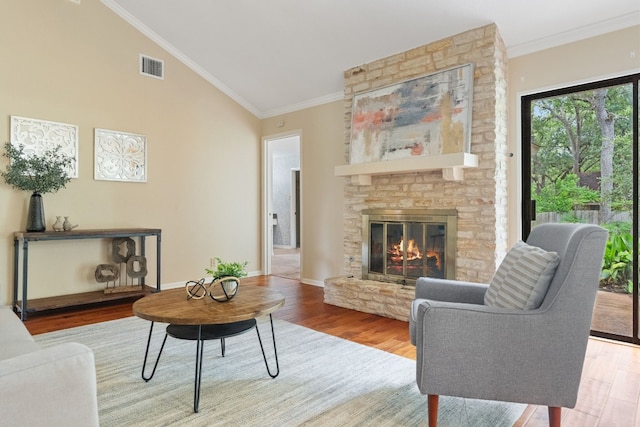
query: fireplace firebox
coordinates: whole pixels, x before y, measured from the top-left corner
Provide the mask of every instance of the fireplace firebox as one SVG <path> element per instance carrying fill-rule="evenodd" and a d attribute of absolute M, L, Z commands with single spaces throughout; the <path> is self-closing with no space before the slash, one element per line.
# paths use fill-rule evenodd
<path fill-rule="evenodd" d="M 429 210 L 407 209 L 405 210 L 366 210 L 362 212 L 362 278 L 366 279 L 414 285 L 417 278 L 424 277 L 455 279 L 456 238 L 457 230 L 457 210 Z"/>

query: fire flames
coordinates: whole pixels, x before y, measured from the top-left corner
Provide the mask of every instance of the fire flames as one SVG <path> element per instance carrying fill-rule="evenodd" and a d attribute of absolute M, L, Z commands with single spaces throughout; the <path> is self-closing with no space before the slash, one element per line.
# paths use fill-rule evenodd
<path fill-rule="evenodd" d="M 405 252 L 406 254 L 406 261 L 409 263 L 418 260 L 422 260 L 425 255 L 419 248 L 414 239 L 409 239 L 407 243 L 406 252 L 405 247 L 404 239 L 403 238 L 396 244 L 392 244 L 388 250 L 389 258 L 393 263 L 403 263 Z M 439 253 L 434 251 L 427 251 L 426 256 L 429 264 L 433 263 L 433 267 L 439 268 Z"/>
<path fill-rule="evenodd" d="M 391 247 L 389 250 L 390 255 L 390 259 L 394 262 L 402 262 L 405 251 L 404 246 L 404 239 L 401 239 L 399 243 L 391 245 Z M 410 239 L 408 242 L 406 251 L 407 261 L 411 261 L 419 259 L 422 259 L 423 255 L 419 248 L 414 239 Z"/>

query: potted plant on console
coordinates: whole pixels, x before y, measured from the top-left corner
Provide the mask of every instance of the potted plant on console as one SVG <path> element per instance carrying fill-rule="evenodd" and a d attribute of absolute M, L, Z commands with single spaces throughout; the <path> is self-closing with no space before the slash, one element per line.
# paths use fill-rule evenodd
<path fill-rule="evenodd" d="M 213 268 L 204 270 L 214 278 L 210 288 L 210 296 L 215 300 L 221 302 L 227 301 L 234 297 L 238 291 L 240 278 L 247 276 L 246 267 L 248 262 L 241 263 L 237 262 L 225 262 L 216 256 Z"/>
<path fill-rule="evenodd" d="M 53 193 L 64 187 L 71 179 L 67 172 L 71 166 L 74 159 L 52 148 L 39 154 L 25 154 L 23 145 L 16 146 L 8 142 L 4 146 L 6 152 L 2 155 L 10 160 L 5 171 L 0 171 L 0 175 L 7 184 L 17 189 L 32 192 L 29 204 L 26 232 L 41 232 L 46 230 L 46 223 L 42 198 L 42 194 Z"/>

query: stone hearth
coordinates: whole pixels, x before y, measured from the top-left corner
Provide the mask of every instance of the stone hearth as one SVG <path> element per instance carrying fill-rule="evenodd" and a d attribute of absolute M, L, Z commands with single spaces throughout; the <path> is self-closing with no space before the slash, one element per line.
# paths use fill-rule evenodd
<path fill-rule="evenodd" d="M 324 280 L 324 299 L 325 303 L 368 313 L 375 314 L 408 322 L 410 311 L 411 303 L 414 298 L 415 286 L 403 286 L 399 284 L 343 277 L 337 277 Z"/>

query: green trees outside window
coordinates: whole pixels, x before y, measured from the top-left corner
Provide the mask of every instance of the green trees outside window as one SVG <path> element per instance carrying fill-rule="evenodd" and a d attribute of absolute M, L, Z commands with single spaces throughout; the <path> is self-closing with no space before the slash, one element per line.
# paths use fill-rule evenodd
<path fill-rule="evenodd" d="M 591 222 L 599 224 L 610 231 L 601 278 L 601 289 L 618 292 L 632 292 L 633 250 L 632 222 L 633 194 L 633 87 L 630 83 L 535 100 L 531 105 L 531 198 L 536 201 L 536 219 L 542 222 L 549 218 L 566 222 Z"/>

